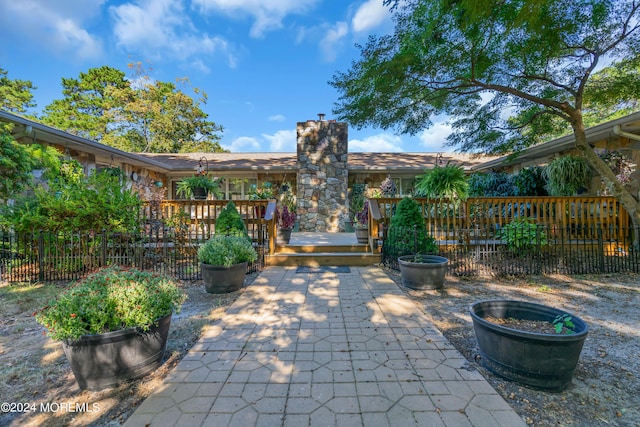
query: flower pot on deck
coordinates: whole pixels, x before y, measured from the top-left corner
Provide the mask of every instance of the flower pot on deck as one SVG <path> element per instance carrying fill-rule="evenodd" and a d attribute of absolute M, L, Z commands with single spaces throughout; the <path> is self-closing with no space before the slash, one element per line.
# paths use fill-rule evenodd
<path fill-rule="evenodd" d="M 357 242 L 361 244 L 368 244 L 368 228 L 355 228 L 355 231 Z"/>
<path fill-rule="evenodd" d="M 488 321 L 486 317 L 523 319 L 553 322 L 556 316 L 568 314 L 558 309 L 539 304 L 520 301 L 503 300 L 477 302 L 469 308 L 481 356 L 481 364 L 490 371 L 504 378 L 538 389 L 555 392 L 564 390 L 570 383 L 588 332 L 588 326 L 581 318 L 571 315 L 574 324 L 573 333 L 545 334 L 514 329 Z"/>

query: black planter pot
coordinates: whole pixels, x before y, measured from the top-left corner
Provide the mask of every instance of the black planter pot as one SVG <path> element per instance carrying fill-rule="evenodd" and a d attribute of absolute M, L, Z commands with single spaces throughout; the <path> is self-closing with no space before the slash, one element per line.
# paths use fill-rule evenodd
<path fill-rule="evenodd" d="M 403 285 L 408 288 L 417 290 L 434 289 L 439 289 L 443 286 L 449 260 L 446 258 L 434 255 L 406 255 L 398 258 Z"/>
<path fill-rule="evenodd" d="M 202 278 L 207 292 L 215 294 L 232 292 L 238 290 L 243 286 L 247 268 L 249 262 L 244 262 L 242 263 L 235 264 L 230 267 L 216 266 L 205 264 L 201 264 L 202 274 Z"/>
<path fill-rule="evenodd" d="M 167 339 L 171 318 L 171 314 L 159 319 L 147 332 L 143 332 L 136 328 L 132 328 L 101 334 L 83 336 L 77 340 L 67 340 L 62 342 L 64 352 L 69 362 L 77 383 L 82 390 L 100 390 L 116 385 L 125 381 L 141 377 L 153 371 L 161 365 L 166 346 Z"/>
<path fill-rule="evenodd" d="M 291 228 L 287 229 L 279 228 L 278 230 L 277 239 L 277 243 L 282 244 L 289 244 L 290 242 L 292 230 Z"/>
<path fill-rule="evenodd" d="M 194 188 L 193 189 L 193 198 L 196 200 L 206 200 L 208 195 L 208 191 L 206 188 L 200 187 L 196 187 Z"/>
<path fill-rule="evenodd" d="M 489 370 L 502 377 L 538 389 L 555 392 L 563 391 L 570 383 L 588 332 L 588 326 L 582 319 L 570 314 L 575 325 L 574 334 L 543 334 L 518 330 L 495 324 L 483 319 L 488 316 L 499 318 L 510 318 L 553 322 L 556 317 L 567 313 L 561 310 L 543 305 L 520 301 L 499 300 L 478 302 L 472 305 L 470 311 L 481 356 L 481 364 Z"/>

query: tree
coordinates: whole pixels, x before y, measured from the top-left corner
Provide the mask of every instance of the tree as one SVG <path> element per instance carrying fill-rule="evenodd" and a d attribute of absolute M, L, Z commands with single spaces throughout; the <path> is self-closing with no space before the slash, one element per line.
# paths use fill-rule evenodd
<path fill-rule="evenodd" d="M 81 72 L 78 79 L 68 78 L 62 78 L 63 98 L 53 102 L 45 107 L 44 114 L 41 119 L 43 123 L 64 130 L 82 137 L 120 148 L 124 144 L 120 141 L 121 135 L 111 135 L 118 112 L 125 107 L 119 102 L 123 98 L 121 91 L 128 91 L 132 97 L 130 86 L 124 72 L 108 66 L 98 68 L 92 68 L 86 73 Z M 119 90 L 119 97 L 115 98 L 114 91 Z"/>
<path fill-rule="evenodd" d="M 361 58 L 346 72 L 336 73 L 330 83 L 341 93 L 333 113 L 357 127 L 373 125 L 413 134 L 430 126 L 433 115 L 445 114 L 451 116 L 453 132 L 447 142 L 463 151 L 493 153 L 524 148 L 521 129 L 554 122 L 548 118 L 557 117 L 570 125 L 578 151 L 604 180 L 629 213 L 635 226 L 640 226 L 640 205 L 616 178 L 614 173 L 587 143 L 583 113 L 585 105 L 585 88 L 603 60 L 621 60 L 639 57 L 640 44 L 638 3 L 632 0 L 578 0 L 571 2 L 556 0 L 507 0 L 499 2 L 488 0 L 384 0 L 394 10 L 395 34 L 370 38 L 361 49 Z M 524 118 L 513 124 L 508 119 L 524 113 Z M 603 90 L 615 81 L 603 79 Z"/>
<path fill-rule="evenodd" d="M 32 171 L 39 168 L 52 169 L 57 160 L 59 153 L 52 147 L 44 147 L 38 144 L 25 145 L 18 142 L 13 138 L 11 131 L 13 127 L 12 124 L 0 122 L 0 200 L 5 200 L 14 198 L 32 184 Z"/>
<path fill-rule="evenodd" d="M 15 113 L 25 113 L 29 107 L 34 107 L 32 90 L 36 89 L 33 85 L 31 81 L 23 80 L 13 80 L 8 78 L 8 72 L 0 67 L 0 108 Z"/>
<path fill-rule="evenodd" d="M 172 83 L 154 81 L 142 75 L 139 66 L 134 66 L 136 75 L 128 79 L 124 72 L 110 67 L 92 68 L 86 73 L 80 73 L 79 79 L 62 79 L 64 98 L 53 102 L 46 108 L 42 119 L 45 123 L 123 150 L 133 152 L 185 152 L 194 151 L 217 152 L 224 151 L 218 143 L 222 127 L 207 119 L 207 114 L 201 110 L 200 105 L 206 102 L 206 94 L 193 90 L 200 98 L 195 100 L 181 91 Z"/>

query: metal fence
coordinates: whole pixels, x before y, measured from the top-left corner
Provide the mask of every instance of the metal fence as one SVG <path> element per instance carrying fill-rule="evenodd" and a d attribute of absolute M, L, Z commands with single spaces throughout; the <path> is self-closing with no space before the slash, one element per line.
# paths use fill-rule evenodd
<path fill-rule="evenodd" d="M 609 228 L 597 227 L 590 239 L 575 239 L 573 233 L 547 225 L 533 225 L 533 227 L 504 229 L 501 233 L 488 237 L 477 229 L 456 229 L 448 240 L 437 240 L 438 254 L 449 259 L 448 275 L 465 275 L 514 276 L 536 274 L 586 274 L 603 273 L 640 272 L 640 251 L 634 245 L 633 238 L 640 230 L 629 228 L 616 230 L 615 239 L 606 237 L 612 235 Z M 418 229 L 404 229 L 392 234 L 399 237 L 392 241 L 387 238 L 382 244 L 382 263 L 391 268 L 398 269 L 397 256 L 415 253 L 414 248 L 418 248 Z"/>
<path fill-rule="evenodd" d="M 179 279 L 196 280 L 201 279 L 201 270 L 197 255 L 198 249 L 212 234 L 199 234 L 195 236 L 187 228 L 175 227 L 166 227 L 163 223 L 159 222 L 139 233 L 85 232 L 72 233 L 40 232 L 18 234 L 0 230 L 0 279 L 11 282 L 46 282 L 76 280 L 101 267 L 112 265 L 117 265 L 155 271 L 171 275 Z M 266 227 L 259 228 L 255 227 L 250 230 L 250 236 L 258 255 L 257 261 L 248 265 L 248 273 L 263 270 L 265 263 L 265 255 L 268 251 L 269 241 Z"/>

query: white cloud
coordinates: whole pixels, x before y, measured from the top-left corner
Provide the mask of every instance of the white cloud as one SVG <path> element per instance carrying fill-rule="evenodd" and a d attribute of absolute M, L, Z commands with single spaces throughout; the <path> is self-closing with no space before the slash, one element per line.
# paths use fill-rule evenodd
<path fill-rule="evenodd" d="M 269 152 L 294 152 L 297 150 L 296 131 L 294 130 L 281 130 L 272 135 L 262 134 L 262 135 L 269 143 Z"/>
<path fill-rule="evenodd" d="M 360 152 L 403 152 L 402 144 L 402 140 L 399 136 L 386 133 L 382 133 L 370 136 L 363 139 L 349 139 L 349 151 Z"/>
<path fill-rule="evenodd" d="M 211 56 L 215 54 L 219 54 L 225 57 L 229 67 L 234 68 L 237 64 L 237 57 L 229 43 L 223 38 L 219 36 L 213 36 L 197 31 L 184 9 L 181 1 L 169 0 L 141 0 L 136 3 L 128 3 L 110 8 L 114 22 L 114 35 L 119 45 L 130 51 L 141 53 L 147 56 L 156 57 L 159 51 L 170 57 L 183 60 L 204 55 Z M 203 69 L 204 63 L 201 59 L 195 59 L 196 68 Z"/>
<path fill-rule="evenodd" d="M 105 0 L 91 0 L 80 2 L 70 2 L 63 0 L 0 0 L 0 40 L 16 40 L 16 37 L 27 37 L 50 50 L 73 60 L 99 59 L 103 53 L 102 40 L 91 34 L 87 27 L 101 12 L 101 7 Z"/>
<path fill-rule="evenodd" d="M 348 33 L 348 26 L 346 22 L 337 22 L 334 26 L 330 28 L 320 42 L 320 48 L 323 54 L 323 58 L 328 62 L 332 62 L 336 59 L 337 53 L 336 51 L 341 41 Z"/>
<path fill-rule="evenodd" d="M 286 120 L 286 118 L 284 115 L 280 114 L 276 114 L 268 117 L 268 120 L 271 121 L 282 122 Z"/>
<path fill-rule="evenodd" d="M 445 147 L 446 139 L 452 131 L 451 126 L 443 122 L 439 123 L 434 123 L 434 125 L 420 134 L 419 137 L 423 151 L 432 152 L 440 152 L 444 151 L 448 152 L 453 150 L 453 147 Z"/>
<path fill-rule="evenodd" d="M 383 23 L 385 21 L 389 19 L 391 15 L 389 9 L 383 5 L 383 0 L 368 0 L 358 8 L 351 22 L 351 26 L 354 32 L 358 33 L 361 32 L 367 32 Z"/>
<path fill-rule="evenodd" d="M 318 0 L 211 0 L 193 0 L 193 4 L 205 12 L 217 10 L 233 17 L 243 14 L 251 16 L 254 20 L 253 24 L 250 31 L 250 35 L 255 38 L 263 37 L 266 32 L 282 28 L 282 21 L 287 15 L 294 14 L 305 14 L 314 7 Z"/>
<path fill-rule="evenodd" d="M 221 146 L 231 152 L 258 152 L 263 151 L 260 142 L 256 138 L 252 137 L 240 137 L 233 140 L 230 145 L 225 144 L 221 142 Z"/>

